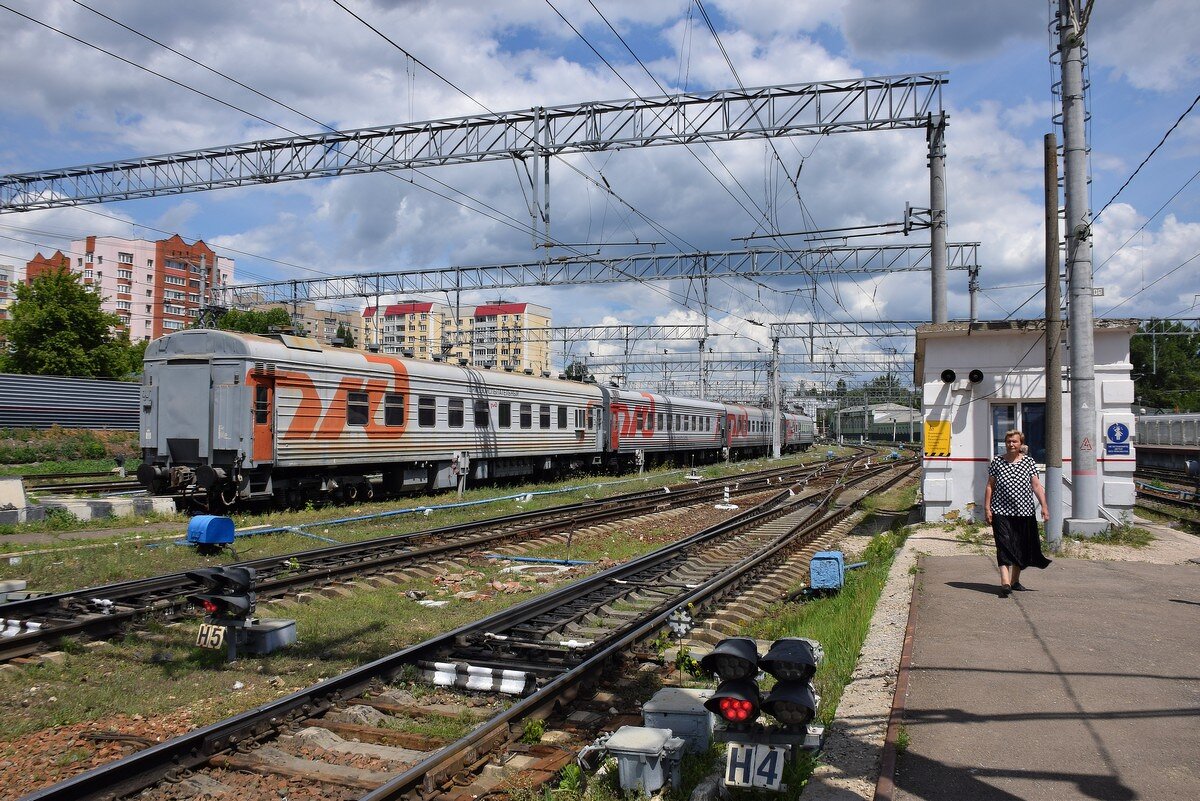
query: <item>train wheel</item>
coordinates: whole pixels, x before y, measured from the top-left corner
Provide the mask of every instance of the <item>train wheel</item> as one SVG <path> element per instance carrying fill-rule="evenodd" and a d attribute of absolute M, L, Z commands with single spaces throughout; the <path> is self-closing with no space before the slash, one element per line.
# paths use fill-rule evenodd
<path fill-rule="evenodd" d="M 288 489 L 286 496 L 286 502 L 288 507 L 294 510 L 304 509 L 306 500 L 304 492 L 299 489 Z"/>
<path fill-rule="evenodd" d="M 355 483 L 351 483 L 344 487 L 343 491 L 345 502 L 349 504 L 355 503 L 359 500 L 360 490 L 359 485 Z"/>
<path fill-rule="evenodd" d="M 375 494 L 374 487 L 370 484 L 368 482 L 365 486 L 365 500 L 369 502 L 370 501 L 374 500 Z"/>

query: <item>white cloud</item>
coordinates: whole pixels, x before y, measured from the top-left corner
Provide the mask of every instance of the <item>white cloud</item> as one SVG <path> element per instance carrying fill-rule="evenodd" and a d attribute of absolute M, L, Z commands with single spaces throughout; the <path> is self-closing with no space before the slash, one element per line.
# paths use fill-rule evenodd
<path fill-rule="evenodd" d="M 852 78 L 907 58 L 933 58 L 957 69 L 943 95 L 951 113 L 947 165 L 951 241 L 979 240 L 985 295 L 979 304 L 982 316 L 1003 316 L 1032 294 L 1033 288 L 989 289 L 1036 281 L 1042 272 L 1041 137 L 1051 113 L 1047 85 L 1010 80 L 1013 52 L 1038 51 L 1046 40 L 1047 5 L 1036 3 L 911 3 L 713 0 L 706 5 L 745 86 Z M 736 249 L 736 238 L 762 231 L 765 210 L 787 231 L 898 221 L 906 203 L 928 205 L 926 147 L 922 131 L 901 131 L 774 140 L 780 159 L 761 141 L 573 155 L 551 163 L 552 235 L 569 242 L 669 242 L 657 248 Z M 494 209 L 490 219 L 413 186 L 407 173 L 293 182 L 105 207 L 102 211 L 298 266 L 237 254 L 239 279 L 502 263 L 538 258 L 531 244 L 524 173 L 509 162 L 429 169 L 426 179 L 444 181 Z M 481 107 L 421 68 L 328 0 L 295 2 L 286 16 L 269 4 L 190 3 L 178 6 L 133 0 L 102 7 L 114 16 L 334 128 L 359 127 L 478 113 Z M 9 133 L 0 150 L 0 171 L 13 172 L 280 136 L 283 132 L 10 15 L 0 33 L 0 62 L 8 90 L 1 116 Z M 627 97 L 631 93 L 540 0 L 481 5 L 471 2 L 358 2 L 349 6 L 492 111 Z M 752 319 L 923 318 L 930 312 L 928 272 L 824 281 L 814 297 L 773 290 L 801 286 L 801 280 L 710 281 L 712 331 L 740 334 L 714 337 L 714 348 L 731 352 L 770 344 Z M 1128 8 L 1098 4 L 1090 29 L 1094 82 L 1113 92 L 1112 80 L 1155 93 L 1196 83 L 1196 15 L 1182 3 L 1157 0 Z M 732 88 L 734 76 L 705 25 L 678 0 L 625 0 L 600 6 L 667 89 Z M 502 294 L 550 306 L 559 324 L 700 320 L 696 288 L 674 283 L 507 289 Z M 25 3 L 21 10 L 293 130 L 313 131 L 316 124 L 198 68 L 70 4 Z M 1135 297 L 1134 268 L 1154 278 L 1194 254 L 1194 209 L 1172 208 L 1176 216 L 1147 227 L 1146 245 L 1124 249 L 1105 271 L 1118 274 L 1107 301 L 1133 298 L 1119 313 L 1148 313 L 1181 302 L 1181 282 L 1169 279 Z M 555 3 L 640 92 L 658 92 L 585 0 Z M 70 209 L 4 218 L 18 226 L 132 235 L 127 225 Z M 1118 204 L 1105 213 L 1096 252 L 1111 251 L 1120 232 L 1135 230 L 1148 211 Z M 1124 175 L 1145 155 L 1108 140 L 1092 161 L 1097 176 Z M 1199 123 L 1188 120 L 1153 164 L 1194 154 Z M 1142 108 L 1098 108 L 1096 126 L 1137 126 Z M 966 274 L 949 275 L 951 316 L 967 315 Z M 1045 59 L 1016 73 L 1046 76 Z M 918 231 L 901 244 L 927 241 Z M 802 207 L 785 173 L 796 180 Z"/>

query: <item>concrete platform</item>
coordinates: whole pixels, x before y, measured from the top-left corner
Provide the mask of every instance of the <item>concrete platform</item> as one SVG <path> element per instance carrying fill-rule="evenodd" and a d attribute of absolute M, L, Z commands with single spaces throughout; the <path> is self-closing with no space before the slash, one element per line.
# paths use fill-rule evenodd
<path fill-rule="evenodd" d="M 1164 565 L 1060 559 L 1046 570 L 1026 570 L 1021 579 L 1032 590 L 999 599 L 994 561 L 984 556 L 924 557 L 915 595 L 916 617 L 904 723 L 911 744 L 897 759 L 896 800 L 1048 801 L 1194 798 L 1200 785 L 1200 565 Z"/>
<path fill-rule="evenodd" d="M 38 499 L 38 503 L 45 509 L 59 508 L 64 509 L 79 519 L 85 521 L 113 517 L 122 517 L 150 513 L 170 514 L 176 511 L 174 498 L 143 495 L 126 497 L 112 497 L 89 499 L 67 496 L 43 496 Z"/>

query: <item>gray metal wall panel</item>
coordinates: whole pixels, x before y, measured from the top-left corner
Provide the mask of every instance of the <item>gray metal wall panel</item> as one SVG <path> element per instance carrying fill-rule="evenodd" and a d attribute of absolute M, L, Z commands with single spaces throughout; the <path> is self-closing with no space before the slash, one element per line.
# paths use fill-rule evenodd
<path fill-rule="evenodd" d="M 96 379 L 0 374 L 0 428 L 48 428 L 56 424 L 66 428 L 138 430 L 140 384 Z"/>

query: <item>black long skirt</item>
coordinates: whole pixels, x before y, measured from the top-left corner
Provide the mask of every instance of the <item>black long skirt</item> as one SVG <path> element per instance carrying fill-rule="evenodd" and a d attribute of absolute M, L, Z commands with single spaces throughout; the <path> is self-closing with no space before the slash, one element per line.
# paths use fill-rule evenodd
<path fill-rule="evenodd" d="M 1042 555 L 1036 520 L 1033 516 L 1019 516 L 993 515 L 993 531 L 997 554 L 997 564 L 1003 566 L 1034 567 L 1043 569 L 1050 565 L 1051 560 Z"/>

